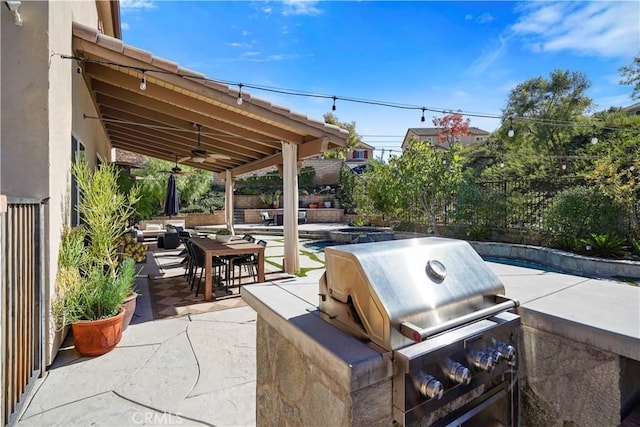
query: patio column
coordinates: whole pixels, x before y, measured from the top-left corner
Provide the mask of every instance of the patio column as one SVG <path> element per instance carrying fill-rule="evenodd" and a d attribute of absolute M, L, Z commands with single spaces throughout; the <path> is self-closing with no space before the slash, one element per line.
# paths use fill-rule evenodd
<path fill-rule="evenodd" d="M 283 182 L 284 244 L 284 272 L 291 274 L 297 274 L 300 270 L 300 265 L 298 243 L 298 184 L 297 161 L 297 145 L 282 141 L 282 147 L 283 169 Z"/>
<path fill-rule="evenodd" d="M 228 169 L 225 174 L 225 224 L 232 234 L 235 234 L 234 230 L 233 217 L 233 183 L 232 170 Z"/>

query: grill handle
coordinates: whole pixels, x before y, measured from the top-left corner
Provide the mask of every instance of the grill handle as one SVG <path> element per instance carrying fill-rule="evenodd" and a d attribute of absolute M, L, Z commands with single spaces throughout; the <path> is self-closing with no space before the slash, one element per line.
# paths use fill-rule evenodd
<path fill-rule="evenodd" d="M 416 342 L 421 342 L 432 336 L 454 328 L 462 326 L 473 322 L 491 317 L 499 313 L 519 306 L 519 302 L 515 300 L 499 294 L 497 298 L 505 301 L 493 306 L 482 309 L 453 319 L 435 326 L 423 329 L 409 322 L 403 322 L 400 326 L 400 331 L 402 335 Z"/>

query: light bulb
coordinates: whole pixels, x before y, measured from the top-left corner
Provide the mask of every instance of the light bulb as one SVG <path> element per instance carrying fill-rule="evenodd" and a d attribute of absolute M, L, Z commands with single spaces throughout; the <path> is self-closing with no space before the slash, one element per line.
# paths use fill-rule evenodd
<path fill-rule="evenodd" d="M 501 168 L 504 168 L 505 165 L 504 162 L 501 162 L 500 165 Z"/>
<path fill-rule="evenodd" d="M 242 89 L 243 85 L 241 84 L 239 84 L 239 90 L 238 95 L 236 101 L 237 105 L 242 105 L 243 101 L 242 96 Z"/>
<path fill-rule="evenodd" d="M 421 122 L 425 122 L 425 115 L 424 117 L 425 112 L 425 108 L 422 108 L 422 111 Z"/>
<path fill-rule="evenodd" d="M 337 99 L 334 95 L 332 98 L 333 100 L 332 111 L 336 111 L 336 99 Z"/>
<path fill-rule="evenodd" d="M 146 78 L 143 74 L 140 84 L 140 90 L 145 91 L 147 87 Z"/>
<path fill-rule="evenodd" d="M 598 138 L 596 136 L 592 136 L 591 140 L 591 144 L 597 144 L 598 142 Z"/>
<path fill-rule="evenodd" d="M 635 166 L 633 165 L 631 165 L 629 169 L 629 170 L 633 172 L 635 170 Z"/>
<path fill-rule="evenodd" d="M 561 165 L 562 170 L 566 170 L 567 166 L 566 164 L 562 164 L 562 167 Z"/>
<path fill-rule="evenodd" d="M 513 128 L 512 127 L 511 125 L 508 131 L 508 137 L 513 137 L 515 133 Z"/>

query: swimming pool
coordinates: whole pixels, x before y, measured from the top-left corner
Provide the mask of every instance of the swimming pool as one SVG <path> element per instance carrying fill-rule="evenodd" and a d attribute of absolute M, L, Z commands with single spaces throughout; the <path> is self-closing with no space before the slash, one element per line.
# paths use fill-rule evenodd
<path fill-rule="evenodd" d="M 560 273 L 569 274 L 575 274 L 573 273 L 568 273 L 558 269 L 548 266 L 528 261 L 509 258 L 494 257 L 488 256 L 484 256 L 482 257 L 485 262 L 489 262 L 532 269 L 539 270 L 546 272 Z"/>

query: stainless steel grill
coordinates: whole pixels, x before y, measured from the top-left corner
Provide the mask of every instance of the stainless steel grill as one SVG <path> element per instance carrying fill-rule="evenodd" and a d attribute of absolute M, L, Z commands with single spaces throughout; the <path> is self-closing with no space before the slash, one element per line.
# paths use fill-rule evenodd
<path fill-rule="evenodd" d="M 514 400 L 510 397 L 515 388 L 517 361 L 516 350 L 520 321 L 519 316 L 508 311 L 518 306 L 518 302 L 504 297 L 504 286 L 467 242 L 441 238 L 414 239 L 330 247 L 325 249 L 326 271 L 320 282 L 319 310 L 323 318 L 348 333 L 367 341 L 381 353 L 391 353 L 394 365 L 393 392 L 394 418 L 399 424 L 438 425 L 481 424 L 481 417 L 506 425 L 515 423 Z M 506 407 L 506 411 L 497 411 L 497 407 Z"/>

